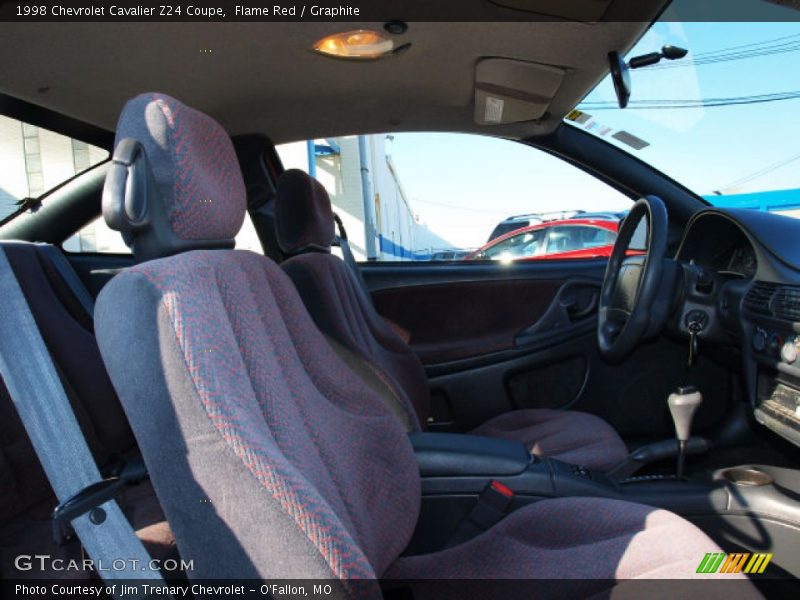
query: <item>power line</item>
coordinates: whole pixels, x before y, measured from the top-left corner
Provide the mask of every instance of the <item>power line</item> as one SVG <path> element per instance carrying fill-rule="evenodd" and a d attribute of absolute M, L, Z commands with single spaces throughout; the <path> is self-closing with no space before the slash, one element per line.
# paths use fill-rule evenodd
<path fill-rule="evenodd" d="M 800 159 L 800 153 L 785 159 L 781 160 L 757 171 L 719 188 L 720 190 L 724 190 L 737 187 L 757 179 L 782 168 Z"/>
<path fill-rule="evenodd" d="M 467 212 L 482 213 L 496 215 L 505 215 L 506 213 L 502 211 L 489 210 L 485 209 L 470 208 L 425 200 L 415 199 L 413 203 L 421 203 L 435 206 L 445 208 Z"/>
<path fill-rule="evenodd" d="M 646 71 L 653 71 L 678 68 L 683 68 L 728 62 L 796 51 L 800 50 L 800 34 L 793 34 L 759 42 L 734 46 L 712 51 L 701 53 L 691 56 L 688 60 L 664 63 L 650 67 Z"/>
<path fill-rule="evenodd" d="M 792 34 L 758 42 L 754 42 L 746 44 L 733 46 L 711 51 L 695 54 L 694 56 L 698 58 L 703 57 L 726 53 L 732 51 L 737 51 L 746 48 L 768 45 L 777 42 L 789 39 L 800 38 L 800 34 Z"/>
<path fill-rule="evenodd" d="M 639 100 L 630 102 L 627 109 L 648 110 L 660 110 L 745 105 L 800 99 L 800 91 L 788 91 L 778 93 L 744 96 L 701 99 L 681 99 Z M 593 111 L 618 109 L 618 103 L 609 101 L 599 101 L 595 102 L 588 102 L 578 105 L 580 109 Z"/>
<path fill-rule="evenodd" d="M 712 98 L 694 99 L 644 99 L 632 101 L 636 104 L 674 104 L 697 103 L 703 102 L 711 103 L 757 99 L 771 99 L 771 98 L 792 96 L 800 94 L 800 90 L 794 91 L 786 91 L 761 94 Z M 615 104 L 613 101 L 595 101 L 586 104 L 608 105 Z"/>
<path fill-rule="evenodd" d="M 695 67 L 724 63 L 793 52 L 800 50 L 800 43 L 795 43 L 756 51 L 731 54 L 726 56 L 710 57 L 706 59 L 696 59 L 687 61 L 679 62 L 666 63 L 651 67 L 648 71 L 655 71 L 684 68 Z"/>

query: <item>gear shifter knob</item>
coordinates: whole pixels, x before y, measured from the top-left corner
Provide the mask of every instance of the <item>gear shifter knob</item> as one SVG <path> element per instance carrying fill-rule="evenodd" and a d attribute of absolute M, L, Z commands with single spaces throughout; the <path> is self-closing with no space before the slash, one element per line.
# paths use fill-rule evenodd
<path fill-rule="evenodd" d="M 692 420 L 697 409 L 702 403 L 703 399 L 701 393 L 694 387 L 682 387 L 668 397 L 668 403 L 674 424 L 676 433 L 676 438 L 682 442 L 686 442 L 690 437 Z"/>
<path fill-rule="evenodd" d="M 690 437 L 692 420 L 697 409 L 702 403 L 702 394 L 695 388 L 690 386 L 680 388 L 668 397 L 668 404 L 674 424 L 679 447 L 677 462 L 677 479 L 681 480 L 683 475 L 687 441 Z"/>

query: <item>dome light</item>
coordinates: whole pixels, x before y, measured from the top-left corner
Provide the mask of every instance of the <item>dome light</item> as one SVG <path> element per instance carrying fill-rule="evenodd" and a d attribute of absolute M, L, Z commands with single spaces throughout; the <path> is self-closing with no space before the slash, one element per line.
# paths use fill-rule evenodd
<path fill-rule="evenodd" d="M 395 45 L 393 40 L 381 32 L 370 30 L 357 30 L 332 35 L 319 40 L 314 46 L 314 50 L 325 55 L 340 58 L 362 60 L 372 60 L 381 58 L 390 54 L 395 50 Z"/>

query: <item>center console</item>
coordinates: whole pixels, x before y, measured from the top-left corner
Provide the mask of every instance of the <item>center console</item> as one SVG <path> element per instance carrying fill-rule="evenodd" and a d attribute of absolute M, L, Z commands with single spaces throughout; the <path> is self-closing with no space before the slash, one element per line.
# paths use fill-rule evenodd
<path fill-rule="evenodd" d="M 724 492 L 725 484 L 709 487 L 708 483 L 696 483 L 681 481 L 669 476 L 644 476 L 615 481 L 605 474 L 554 459 L 532 455 L 518 442 L 460 434 L 434 433 L 414 433 L 409 435 L 416 454 L 421 475 L 423 496 L 477 496 L 495 479 L 514 491 L 516 503 L 520 506 L 542 499 L 575 496 L 593 496 L 623 499 L 657 505 L 680 513 L 724 509 L 728 503 L 728 497 Z"/>
<path fill-rule="evenodd" d="M 509 487 L 514 493 L 519 504 L 526 504 L 539 499 L 563 496 L 604 496 L 613 494 L 614 486 L 604 475 L 556 460 L 534 456 L 519 442 L 461 434 L 435 433 L 410 433 L 410 438 L 415 451 L 422 479 L 422 491 L 424 496 L 441 495 L 456 495 L 475 496 L 485 489 L 491 480 L 497 480 Z"/>
<path fill-rule="evenodd" d="M 433 552 L 446 546 L 461 522 L 474 507 L 478 497 L 495 481 L 514 492 L 510 510 L 516 510 L 532 503 L 551 498 L 586 496 L 620 499 L 665 508 L 695 522 L 724 547 L 775 552 L 775 565 L 795 576 L 800 575 L 800 556 L 790 549 L 800 530 L 800 474 L 793 470 L 749 465 L 694 475 L 685 481 L 671 476 L 642 476 L 616 480 L 604 474 L 552 459 L 533 456 L 518 442 L 460 434 L 434 433 L 412 433 L 410 438 L 415 450 L 421 474 L 423 502 L 418 528 L 407 553 L 414 554 Z M 783 545 L 785 539 L 787 552 L 779 552 L 776 548 Z"/>
<path fill-rule="evenodd" d="M 745 334 L 749 342 L 746 352 L 751 357 L 750 386 L 755 395 L 753 400 L 756 419 L 763 425 L 796 445 L 800 445 L 800 288 L 756 281 L 744 299 Z"/>

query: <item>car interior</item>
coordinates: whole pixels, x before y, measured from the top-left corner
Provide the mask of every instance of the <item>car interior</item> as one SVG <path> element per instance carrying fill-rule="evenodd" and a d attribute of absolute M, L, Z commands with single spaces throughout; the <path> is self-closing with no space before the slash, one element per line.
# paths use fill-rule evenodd
<path fill-rule="evenodd" d="M 469 1 L 484 22 L 276 23 L 0 23 L 0 36 L 13 52 L 0 52 L 0 116 L 51 131 L 105 151 L 103 158 L 34 198 L 24 198 L 0 223 L 0 482 L 0 579 L 98 580 L 104 573 L 20 568 L 19 556 L 46 555 L 66 561 L 134 554 L 191 567 L 146 573 L 169 584 L 226 580 L 331 580 L 337 597 L 462 598 L 466 590 L 493 598 L 500 587 L 458 588 L 506 581 L 503 597 L 589 598 L 624 593 L 626 580 L 700 580 L 704 597 L 760 597 L 777 580 L 796 583 L 800 564 L 800 220 L 769 212 L 716 206 L 627 151 L 564 120 L 609 73 L 609 52 L 626 55 L 670 6 L 665 0 L 574 2 Z M 588 228 L 580 241 L 555 233 L 548 241 L 566 251 L 614 244 L 610 257 L 503 262 L 453 259 L 434 261 L 354 260 L 329 189 L 311 173 L 285 165 L 278 148 L 292 142 L 381 132 L 463 132 L 507 140 L 560 159 L 630 198 L 616 234 Z M 319 56 L 308 49 L 332 32 L 359 28 L 386 32 L 411 48 L 383 60 L 351 62 Z M 101 217 L 129 252 L 76 251 L 67 241 Z M 509 99 L 504 118 L 488 123 L 487 93 Z M 251 223 L 258 238 L 256 251 L 236 249 L 239 230 Z M 507 10 L 528 10 L 529 21 L 491 20 Z M 117 527 L 102 544 L 94 532 Z M 0 170 L 15 159 L 0 152 Z"/>

